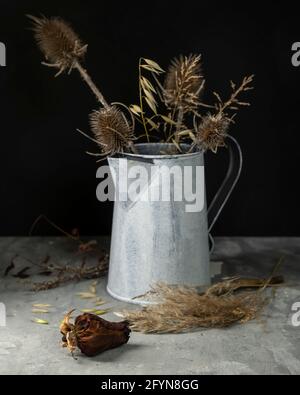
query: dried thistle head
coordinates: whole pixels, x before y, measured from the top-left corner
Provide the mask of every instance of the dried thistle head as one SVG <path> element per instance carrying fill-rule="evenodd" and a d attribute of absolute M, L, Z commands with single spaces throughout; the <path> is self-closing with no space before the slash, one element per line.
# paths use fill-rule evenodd
<path fill-rule="evenodd" d="M 199 104 L 199 97 L 204 85 L 204 80 L 201 68 L 201 55 L 192 55 L 188 56 L 181 56 L 173 60 L 166 77 L 164 89 L 164 98 L 165 102 L 168 107 L 182 111 L 184 113 L 190 112 L 196 109 Z"/>
<path fill-rule="evenodd" d="M 198 146 L 205 151 L 210 150 L 216 153 L 219 147 L 225 147 L 225 140 L 228 134 L 228 130 L 231 122 L 231 120 L 222 113 L 216 115 L 209 114 L 203 118 L 201 124 L 199 125 L 195 135 Z"/>
<path fill-rule="evenodd" d="M 114 106 L 109 106 L 111 107 L 101 109 L 98 111 L 94 111 L 90 116 L 90 120 L 91 128 L 95 138 L 102 150 L 103 154 L 108 155 L 113 155 L 120 152 L 123 152 L 125 148 L 132 144 L 134 137 L 132 127 L 127 120 L 124 114 L 119 109 Z"/>
<path fill-rule="evenodd" d="M 66 70 L 71 70 L 78 61 L 83 58 L 87 50 L 87 45 L 84 45 L 80 39 L 69 24 L 60 18 L 56 17 L 49 18 L 43 17 L 39 18 L 34 16 L 28 16 L 33 22 L 33 29 L 35 34 L 35 38 L 40 49 L 41 50 L 50 66 L 60 69 L 58 75 Z"/>

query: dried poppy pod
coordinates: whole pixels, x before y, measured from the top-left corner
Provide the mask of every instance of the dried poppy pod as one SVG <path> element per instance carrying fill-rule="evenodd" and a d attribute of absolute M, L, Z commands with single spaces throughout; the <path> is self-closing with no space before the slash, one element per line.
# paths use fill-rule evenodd
<path fill-rule="evenodd" d="M 93 357 L 100 354 L 105 351 L 119 347 L 125 344 L 129 341 L 131 331 L 128 322 L 115 323 L 109 322 L 93 314 L 84 314 L 76 318 L 74 326 L 69 323 L 70 317 L 70 312 L 65 318 L 61 326 L 61 332 L 63 336 L 63 347 L 67 347 L 72 354 L 78 347 L 82 353 L 89 357 Z"/>

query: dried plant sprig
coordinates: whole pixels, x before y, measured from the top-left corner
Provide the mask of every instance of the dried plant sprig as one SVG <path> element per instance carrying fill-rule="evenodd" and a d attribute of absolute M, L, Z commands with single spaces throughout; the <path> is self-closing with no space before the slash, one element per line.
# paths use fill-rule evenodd
<path fill-rule="evenodd" d="M 154 288 L 152 293 L 158 303 L 150 305 L 139 311 L 127 311 L 119 315 L 130 322 L 131 329 L 138 332 L 147 333 L 182 333 L 197 329 L 210 328 L 225 328 L 238 323 L 244 324 L 256 318 L 265 306 L 267 302 L 267 297 L 260 292 L 236 294 L 228 293 L 222 296 L 215 296 L 215 294 L 209 293 L 200 295 L 196 289 L 188 287 L 172 287 L 165 284 L 159 284 Z"/>
<path fill-rule="evenodd" d="M 148 106 L 156 116 L 158 103 L 155 97 L 157 94 L 156 90 L 151 82 L 142 73 L 143 69 L 149 71 L 153 74 L 159 75 L 165 72 L 155 61 L 148 59 L 144 58 L 140 58 L 139 63 L 139 94 L 140 104 L 139 106 L 135 105 L 131 106 L 130 109 L 134 115 L 141 119 L 148 142 L 150 142 L 150 138 L 149 134 L 148 125 L 149 123 L 151 127 L 152 120 L 146 117 L 145 112 L 144 106 L 144 102 L 146 102 Z M 152 125 L 152 129 L 157 127 Z"/>
<path fill-rule="evenodd" d="M 237 87 L 235 83 L 231 81 L 232 94 L 228 100 L 224 102 L 223 101 L 218 93 L 214 92 L 214 94 L 219 102 L 215 106 L 218 114 L 225 113 L 229 110 L 235 111 L 239 109 L 239 107 L 247 107 L 251 104 L 247 102 L 240 101 L 239 97 L 242 93 L 255 89 L 251 85 L 254 80 L 254 75 L 250 75 L 252 76 L 247 76 L 243 78 L 241 85 Z"/>
<path fill-rule="evenodd" d="M 91 128 L 97 142 L 105 156 L 123 152 L 127 148 L 133 146 L 134 135 L 132 125 L 130 125 L 125 116 L 116 106 L 111 106 L 108 108 L 101 109 L 98 111 L 94 111 L 90 116 L 90 120 Z"/>
<path fill-rule="evenodd" d="M 202 74 L 201 61 L 201 55 L 191 55 L 189 56 L 181 56 L 173 60 L 173 61 L 166 76 L 164 87 L 164 96 L 165 102 L 168 108 L 183 112 L 183 114 L 197 109 L 199 105 L 199 98 L 204 86 L 204 79 Z"/>
<path fill-rule="evenodd" d="M 106 253 L 98 262 L 96 265 L 86 265 L 85 259 L 81 265 L 55 265 L 48 263 L 45 264 L 40 267 L 44 272 L 56 277 L 55 279 L 50 281 L 37 283 L 33 283 L 33 291 L 37 292 L 44 291 L 57 288 L 61 285 L 76 281 L 89 280 L 101 278 L 107 274 L 109 261 L 109 257 Z"/>
<path fill-rule="evenodd" d="M 38 46 L 44 55 L 47 61 L 43 63 L 44 65 L 58 69 L 57 76 L 68 70 L 69 74 L 73 69 L 77 69 L 84 80 L 95 95 L 98 100 L 104 107 L 108 107 L 108 104 L 104 97 L 94 83 L 86 70 L 82 67 L 81 62 L 85 54 L 86 54 L 88 45 L 84 44 L 68 23 L 62 19 L 57 17 L 47 18 L 43 16 L 39 18 L 35 16 L 29 15 L 28 16 L 33 22 L 33 29 Z"/>
<path fill-rule="evenodd" d="M 216 154 L 219 148 L 225 146 L 225 141 L 228 135 L 229 125 L 230 127 L 231 120 L 222 113 L 217 113 L 219 114 L 213 115 L 209 114 L 202 119 L 202 121 L 198 127 L 195 132 L 195 138 L 198 146 L 204 151 L 210 150 Z"/>
<path fill-rule="evenodd" d="M 282 285 L 285 281 L 283 276 L 274 276 L 276 277 L 271 276 L 270 279 L 242 278 L 236 277 L 227 279 L 220 283 L 218 283 L 210 287 L 206 292 L 206 296 L 216 296 L 218 297 L 226 295 L 232 294 L 237 291 L 248 289 L 264 289 L 264 287 L 269 288 L 274 288 Z"/>
<path fill-rule="evenodd" d="M 210 150 L 215 153 L 217 152 L 218 148 L 226 146 L 225 141 L 228 135 L 229 128 L 231 123 L 234 123 L 234 118 L 236 115 L 236 111 L 241 107 L 250 106 L 250 103 L 240 101 L 239 97 L 241 93 L 254 89 L 250 86 L 254 79 L 254 75 L 244 78 L 240 86 L 238 87 L 231 81 L 232 94 L 228 100 L 224 102 L 218 93 L 214 92 L 215 97 L 217 98 L 217 102 L 215 106 L 216 112 L 215 114 L 208 113 L 201 121 L 200 124 L 195 126 L 195 135 L 196 145 L 204 151 Z M 234 114 L 230 116 L 228 112 L 233 110 Z"/>

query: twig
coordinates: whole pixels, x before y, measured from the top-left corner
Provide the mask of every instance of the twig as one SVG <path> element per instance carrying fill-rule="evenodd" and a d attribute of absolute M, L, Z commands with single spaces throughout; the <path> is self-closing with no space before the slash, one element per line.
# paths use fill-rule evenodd
<path fill-rule="evenodd" d="M 84 242 L 80 240 L 81 239 L 77 236 L 74 236 L 61 228 L 53 222 L 47 218 L 48 217 L 42 214 L 36 219 L 31 227 L 29 232 L 29 236 L 33 236 L 32 235 L 36 227 L 41 220 L 44 220 L 50 224 L 50 225 L 61 233 L 63 234 L 74 241 L 84 244 Z"/>
<path fill-rule="evenodd" d="M 74 66 L 79 72 L 81 76 L 86 83 L 90 88 L 95 95 L 99 102 L 107 109 L 110 107 L 109 105 L 102 94 L 97 87 L 87 72 L 78 61 L 76 61 Z"/>

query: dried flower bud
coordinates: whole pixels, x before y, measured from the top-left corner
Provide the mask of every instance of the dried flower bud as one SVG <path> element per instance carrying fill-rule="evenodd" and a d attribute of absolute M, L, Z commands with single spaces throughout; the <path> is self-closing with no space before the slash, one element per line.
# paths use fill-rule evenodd
<path fill-rule="evenodd" d="M 117 153 L 123 152 L 125 148 L 129 146 L 134 137 L 132 128 L 121 111 L 114 106 L 109 106 L 111 107 L 101 109 L 98 111 L 94 111 L 90 116 L 90 122 L 92 131 L 100 147 L 105 155 L 113 155 Z"/>
<path fill-rule="evenodd" d="M 225 140 L 227 136 L 230 123 L 230 119 L 229 119 L 221 113 L 220 113 L 216 115 L 210 114 L 203 118 L 201 123 L 198 128 L 196 135 L 196 139 L 199 147 L 205 151 L 210 150 L 216 153 L 219 147 L 225 147 Z"/>
<path fill-rule="evenodd" d="M 35 37 L 39 47 L 45 56 L 45 57 L 53 66 L 58 68 L 60 73 L 68 69 L 72 69 L 77 61 L 84 57 L 87 49 L 87 45 L 84 45 L 68 23 L 59 18 L 53 17 L 49 19 L 44 17 L 39 18 L 34 16 L 28 16 L 34 23 L 33 29 L 35 33 Z"/>
<path fill-rule="evenodd" d="M 171 108 L 183 111 L 185 113 L 195 110 L 199 104 L 199 97 L 204 85 L 204 81 L 201 69 L 201 55 L 191 55 L 187 57 L 182 56 L 173 60 L 166 77 L 164 92 L 164 96 L 166 105 Z"/>
<path fill-rule="evenodd" d="M 89 357 L 93 357 L 105 351 L 119 347 L 125 344 L 129 341 L 131 331 L 127 322 L 113 323 L 106 321 L 95 315 L 86 313 L 76 318 L 74 326 L 71 331 L 63 332 L 63 347 L 67 347 L 72 354 L 78 347 L 82 353 Z"/>

